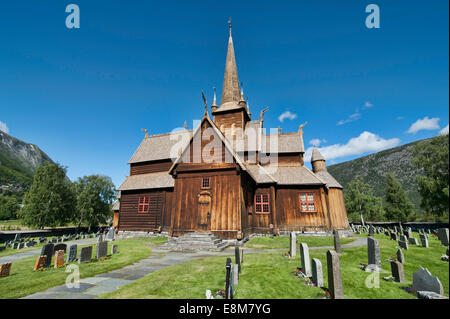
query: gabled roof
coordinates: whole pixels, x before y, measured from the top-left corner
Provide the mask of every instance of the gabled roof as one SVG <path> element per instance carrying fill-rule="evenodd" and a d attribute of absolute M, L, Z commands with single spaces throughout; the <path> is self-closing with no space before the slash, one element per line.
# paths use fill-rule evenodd
<path fill-rule="evenodd" d="M 335 180 L 335 179 L 331 174 L 326 171 L 320 171 L 315 173 L 316 177 L 317 176 L 325 182 L 327 188 L 343 188 L 341 184 Z"/>
<path fill-rule="evenodd" d="M 131 158 L 128 163 L 131 164 L 141 162 L 176 158 L 184 145 L 184 143 L 180 143 L 180 140 L 187 140 L 190 136 L 192 134 L 192 130 L 184 130 L 182 131 L 162 134 L 149 136 L 145 137 L 141 143 L 136 151 Z"/>
<path fill-rule="evenodd" d="M 168 172 L 169 172 L 169 175 L 178 164 L 186 151 L 190 145 L 194 137 L 201 131 L 201 127 L 204 121 L 207 121 L 213 129 L 214 131 L 221 140 L 225 146 L 226 150 L 228 150 L 233 156 L 240 168 L 245 171 L 246 167 L 244 162 L 238 154 L 237 155 L 232 146 L 228 140 L 219 129 L 216 125 L 210 118 L 206 111 L 199 125 L 191 136 L 188 143 L 184 147 L 177 158 L 172 165 Z"/>
<path fill-rule="evenodd" d="M 263 135 L 262 148 L 262 152 L 267 154 L 270 153 L 295 153 L 304 152 L 300 136 L 297 132 L 288 132 L 290 133 L 271 134 Z M 271 147 L 271 143 L 275 143 L 276 148 Z M 273 142 L 270 141 L 273 139 Z"/>
<path fill-rule="evenodd" d="M 268 165 L 265 170 L 271 175 L 278 185 L 324 185 L 325 183 L 320 179 L 312 172 L 304 166 L 274 166 Z"/>
<path fill-rule="evenodd" d="M 122 191 L 140 189 L 148 189 L 165 188 L 169 188 L 174 187 L 174 181 L 173 177 L 166 172 L 156 172 L 158 173 L 153 173 L 134 175 L 128 176 L 118 189 L 118 190 Z"/>

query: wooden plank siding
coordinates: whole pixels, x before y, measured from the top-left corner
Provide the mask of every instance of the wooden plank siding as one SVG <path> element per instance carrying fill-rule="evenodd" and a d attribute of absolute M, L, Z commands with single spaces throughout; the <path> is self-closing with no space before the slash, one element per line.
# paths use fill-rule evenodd
<path fill-rule="evenodd" d="M 168 171 L 173 163 L 170 159 L 166 159 L 168 160 L 151 161 L 139 163 L 134 163 L 130 165 L 130 175 L 134 175 L 152 173 L 159 172 Z"/>
<path fill-rule="evenodd" d="M 324 231 L 329 229 L 329 217 L 326 202 L 321 193 L 321 188 L 314 188 L 296 187 L 284 188 L 285 187 L 277 189 L 277 222 L 279 230 L 314 231 Z M 301 212 L 300 207 L 300 201 L 299 197 L 301 192 L 306 192 L 313 193 L 314 195 L 316 206 L 316 212 Z"/>
<path fill-rule="evenodd" d="M 348 229 L 349 225 L 345 206 L 343 194 L 342 190 L 337 188 L 329 188 L 328 191 L 328 206 L 330 207 L 330 211 L 331 227 L 337 229 Z"/>
<path fill-rule="evenodd" d="M 163 227 L 163 221 L 167 219 L 165 215 L 165 209 L 166 205 L 165 200 L 165 190 L 142 190 L 140 191 L 123 191 L 121 194 L 121 201 L 119 217 L 119 230 L 142 231 L 155 231 L 159 226 Z M 150 196 L 150 201 L 149 212 L 143 213 L 138 212 L 138 202 L 140 196 Z"/>

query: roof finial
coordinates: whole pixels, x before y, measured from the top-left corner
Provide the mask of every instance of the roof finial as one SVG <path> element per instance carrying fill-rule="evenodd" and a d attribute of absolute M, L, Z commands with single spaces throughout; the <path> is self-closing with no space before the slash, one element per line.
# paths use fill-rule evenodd
<path fill-rule="evenodd" d="M 204 93 L 202 90 L 202 96 L 205 106 L 205 114 L 207 114 L 207 101 L 204 95 Z"/>
<path fill-rule="evenodd" d="M 216 87 L 213 87 L 214 93 L 213 103 L 212 106 L 217 106 L 216 97 Z"/>
<path fill-rule="evenodd" d="M 185 119 L 184 123 L 184 127 L 183 125 L 184 129 L 187 129 L 187 122 Z"/>
<path fill-rule="evenodd" d="M 232 34 L 232 29 L 231 18 L 230 16 L 228 21 L 229 27 L 229 28 L 230 38 Z"/>
<path fill-rule="evenodd" d="M 145 132 L 145 138 L 148 138 L 149 136 L 148 134 L 148 130 L 144 128 L 140 129 Z"/>
<path fill-rule="evenodd" d="M 259 118 L 260 122 L 263 122 L 263 116 L 265 112 L 270 108 L 268 107 L 267 107 L 261 111 L 260 114 L 260 120 Z"/>

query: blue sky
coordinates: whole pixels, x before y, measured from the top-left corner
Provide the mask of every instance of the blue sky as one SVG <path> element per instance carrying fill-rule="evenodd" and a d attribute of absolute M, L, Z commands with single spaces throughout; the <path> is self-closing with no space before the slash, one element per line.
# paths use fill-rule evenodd
<path fill-rule="evenodd" d="M 239 76 L 254 116 L 267 106 L 271 108 L 265 115 L 264 127 L 282 127 L 284 132 L 297 131 L 299 123 L 308 122 L 304 129 L 305 146 L 314 139 L 329 159 L 327 163 L 338 163 L 385 148 L 437 135 L 449 122 L 448 100 L 449 64 L 448 1 L 286 1 L 229 1 L 218 3 L 210 1 L 37 1 L 26 0 L 3 3 L 0 13 L 0 127 L 19 139 L 36 144 L 54 160 L 68 167 L 68 175 L 73 180 L 80 176 L 98 173 L 110 176 L 118 187 L 129 172 L 127 162 L 143 138 L 142 128 L 147 128 L 150 134 L 166 133 L 188 121 L 188 127 L 203 114 L 201 91 L 212 101 L 212 87 L 216 86 L 221 96 L 228 32 L 227 19 L 232 16 L 234 42 Z M 380 7 L 381 29 L 369 29 L 365 27 L 366 5 L 374 3 Z M 67 29 L 65 7 L 71 3 L 79 5 L 81 13 L 81 29 Z M 279 116 L 287 111 L 294 115 L 280 122 Z"/>

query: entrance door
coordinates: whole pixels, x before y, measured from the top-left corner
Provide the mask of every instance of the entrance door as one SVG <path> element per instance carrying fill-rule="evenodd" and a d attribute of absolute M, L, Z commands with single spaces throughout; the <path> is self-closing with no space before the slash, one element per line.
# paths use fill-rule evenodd
<path fill-rule="evenodd" d="M 208 192 L 201 192 L 198 196 L 198 211 L 197 215 L 198 229 L 199 232 L 209 232 L 210 230 L 211 214 L 211 194 Z"/>

